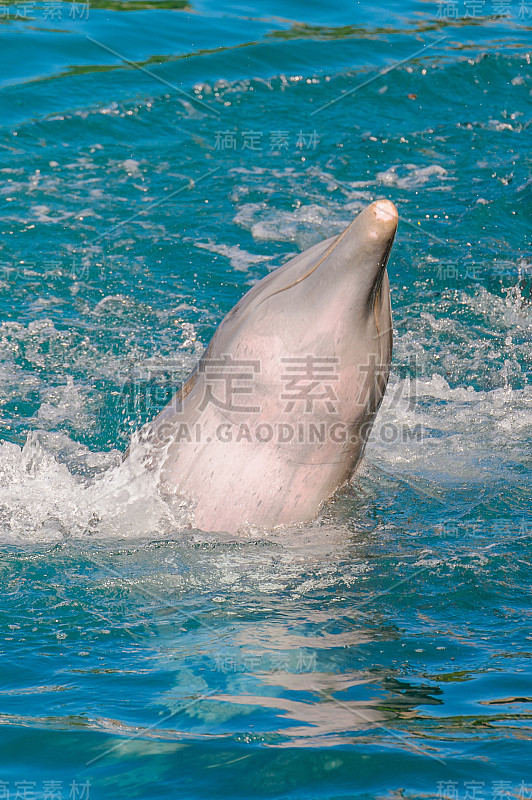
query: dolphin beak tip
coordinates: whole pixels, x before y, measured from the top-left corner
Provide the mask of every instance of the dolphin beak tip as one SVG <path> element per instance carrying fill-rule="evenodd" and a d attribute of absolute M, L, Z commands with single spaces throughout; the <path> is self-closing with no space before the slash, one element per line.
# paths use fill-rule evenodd
<path fill-rule="evenodd" d="M 373 211 L 376 221 L 380 223 L 384 223 L 388 226 L 396 228 L 398 223 L 398 212 L 396 207 L 393 202 L 387 199 L 381 199 L 372 203 L 370 207 Z"/>

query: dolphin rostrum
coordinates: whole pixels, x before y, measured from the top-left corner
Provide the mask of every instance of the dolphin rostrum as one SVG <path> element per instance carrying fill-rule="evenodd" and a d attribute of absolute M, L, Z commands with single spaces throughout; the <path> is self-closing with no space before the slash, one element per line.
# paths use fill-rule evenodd
<path fill-rule="evenodd" d="M 394 204 L 387 200 L 377 200 L 363 210 L 341 234 L 315 245 L 272 272 L 251 288 L 222 321 L 196 368 L 168 406 L 142 430 L 134 447 L 141 447 L 152 467 L 158 467 L 161 487 L 190 501 L 196 526 L 204 530 L 235 532 L 246 524 L 267 528 L 313 520 L 323 502 L 351 478 L 363 455 L 366 442 L 387 385 L 393 343 L 390 294 L 386 266 L 399 219 Z"/>

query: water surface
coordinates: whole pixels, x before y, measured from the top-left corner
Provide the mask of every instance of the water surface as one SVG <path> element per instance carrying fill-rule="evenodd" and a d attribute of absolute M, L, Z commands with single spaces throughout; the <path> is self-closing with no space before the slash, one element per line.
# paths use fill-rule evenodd
<path fill-rule="evenodd" d="M 306 798 L 454 798 L 477 800 L 530 797 L 531 638 L 529 621 L 530 517 L 531 156 L 530 131 L 532 5 L 474 4 L 405 3 L 236 3 L 100 0 L 89 7 L 68 3 L 8 4 L 0 16 L 2 44 L 0 163 L 2 207 L 0 267 L 0 402 L 0 564 L 3 584 L 0 704 L 0 786 L 14 798 Z M 220 320 L 252 283 L 305 247 L 340 231 L 367 202 L 384 195 L 397 203 L 401 221 L 389 268 L 396 332 L 391 382 L 361 469 L 351 485 L 313 524 L 270 534 L 251 532 L 240 538 L 196 532 L 147 482 L 124 487 L 114 469 L 134 430 L 164 405 L 200 355 Z"/>

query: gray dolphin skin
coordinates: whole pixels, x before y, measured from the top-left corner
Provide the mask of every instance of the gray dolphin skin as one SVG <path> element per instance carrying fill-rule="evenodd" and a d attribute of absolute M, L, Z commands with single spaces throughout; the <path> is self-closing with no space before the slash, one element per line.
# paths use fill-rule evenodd
<path fill-rule="evenodd" d="M 326 240 L 301 253 L 254 285 L 222 321 L 197 367 L 169 405 L 143 429 L 129 451 L 140 447 L 151 467 L 158 469 L 161 489 L 191 502 L 196 527 L 209 531 L 235 532 L 248 525 L 269 529 L 313 520 L 323 503 L 351 478 L 362 458 L 366 442 L 386 388 L 392 352 L 392 329 L 390 295 L 386 266 L 397 227 L 397 210 L 391 201 L 379 199 L 364 209 L 340 235 Z"/>

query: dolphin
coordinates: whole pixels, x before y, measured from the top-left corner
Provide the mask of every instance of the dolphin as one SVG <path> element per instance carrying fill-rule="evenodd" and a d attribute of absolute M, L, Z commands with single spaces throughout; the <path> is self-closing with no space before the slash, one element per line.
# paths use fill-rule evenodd
<path fill-rule="evenodd" d="M 159 487 L 190 502 L 196 527 L 204 530 L 233 533 L 249 525 L 267 529 L 310 521 L 316 517 L 321 505 L 351 478 L 360 462 L 388 380 L 392 350 L 392 331 L 390 290 L 386 267 L 397 227 L 398 213 L 392 202 L 383 198 L 368 205 L 341 234 L 312 246 L 257 282 L 223 319 L 195 369 L 167 407 L 138 433 L 128 452 L 130 458 L 135 446 L 142 448 L 144 462 L 159 470 Z"/>

